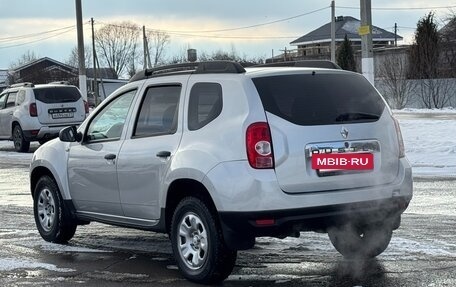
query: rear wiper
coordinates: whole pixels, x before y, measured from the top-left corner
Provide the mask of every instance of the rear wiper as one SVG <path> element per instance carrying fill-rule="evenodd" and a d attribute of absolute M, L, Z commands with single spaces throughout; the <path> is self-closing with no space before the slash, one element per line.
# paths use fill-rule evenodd
<path fill-rule="evenodd" d="M 337 122 L 348 121 L 367 120 L 378 120 L 380 116 L 373 114 L 357 112 L 353 112 L 351 113 L 344 113 L 337 116 L 335 120 Z"/>

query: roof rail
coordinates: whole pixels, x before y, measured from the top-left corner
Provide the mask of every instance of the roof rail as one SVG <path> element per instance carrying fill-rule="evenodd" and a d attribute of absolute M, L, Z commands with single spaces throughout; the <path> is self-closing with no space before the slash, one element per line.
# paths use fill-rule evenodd
<path fill-rule="evenodd" d="M 219 73 L 244 73 L 245 70 L 239 63 L 231 61 L 208 61 L 206 62 L 202 62 L 186 63 L 167 65 L 154 68 L 150 69 L 146 69 L 135 74 L 128 82 L 132 82 L 154 77 L 158 76 L 162 76 L 171 74 L 190 73 L 198 74 Z"/>
<path fill-rule="evenodd" d="M 9 86 L 9 88 L 25 87 L 34 87 L 34 84 L 30 82 L 24 82 L 15 84 Z"/>
<path fill-rule="evenodd" d="M 297 61 L 281 62 L 262 64 L 254 66 L 252 67 L 301 67 L 318 68 L 337 69 L 341 69 L 341 67 L 335 63 L 331 61 L 327 60 L 300 60 L 302 61 Z"/>

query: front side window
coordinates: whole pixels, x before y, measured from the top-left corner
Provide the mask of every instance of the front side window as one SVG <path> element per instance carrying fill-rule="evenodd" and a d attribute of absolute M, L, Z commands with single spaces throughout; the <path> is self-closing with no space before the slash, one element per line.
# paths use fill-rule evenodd
<path fill-rule="evenodd" d="M 6 93 L 2 95 L 0 95 L 0 109 L 4 109 L 5 107 L 6 99 L 7 95 Z"/>
<path fill-rule="evenodd" d="M 181 85 L 172 85 L 170 86 L 157 86 L 148 88 L 141 104 L 139 115 L 138 115 L 133 136 L 136 137 L 143 137 L 160 135 L 171 134 L 175 133 L 177 129 L 178 105 L 181 92 Z"/>
<path fill-rule="evenodd" d="M 188 128 L 190 131 L 197 130 L 203 127 L 209 123 L 220 115 L 222 108 L 222 88 L 220 84 L 216 83 L 196 83 L 192 88 L 190 94 L 189 102 L 188 123 Z"/>
<path fill-rule="evenodd" d="M 119 96 L 113 100 L 106 106 L 104 108 L 91 122 L 88 128 L 87 133 L 87 141 L 110 140 L 116 140 L 120 138 L 126 119 L 129 110 L 135 94 L 137 90 L 133 90 L 123 94 Z"/>

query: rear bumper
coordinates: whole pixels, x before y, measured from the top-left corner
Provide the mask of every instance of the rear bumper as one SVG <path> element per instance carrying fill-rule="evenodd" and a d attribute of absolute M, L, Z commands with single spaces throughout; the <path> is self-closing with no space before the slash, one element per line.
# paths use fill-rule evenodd
<path fill-rule="evenodd" d="M 400 224 L 400 216 L 407 207 L 413 195 L 413 186 L 411 168 L 406 158 L 401 158 L 397 176 L 393 182 L 386 184 L 350 189 L 340 189 L 290 194 L 282 191 L 278 183 L 274 170 L 255 170 L 249 167 L 248 162 L 240 161 L 222 163 L 211 170 L 202 181 L 210 194 L 219 213 L 225 239 L 229 247 L 233 249 L 247 249 L 253 246 L 255 237 L 264 236 L 286 237 L 305 230 L 326 231 L 328 226 L 338 225 L 348 221 L 357 220 L 361 222 L 368 222 L 389 220 L 392 228 L 398 228 Z M 263 219 L 274 219 L 274 225 L 259 225 L 254 222 Z"/>
<path fill-rule="evenodd" d="M 54 126 L 43 126 L 38 130 L 24 130 L 23 132 L 24 138 L 28 141 L 49 140 L 58 137 L 59 135 L 60 130 L 68 126 L 69 126 L 73 125 L 78 126 L 82 123 L 72 123 L 74 124 L 69 124 Z"/>
<path fill-rule="evenodd" d="M 253 212 L 220 212 L 219 216 L 222 227 L 225 240 L 229 247 L 236 250 L 252 248 L 254 244 L 255 237 L 268 236 L 283 238 L 289 236 L 296 235 L 301 231 L 310 231 L 325 232 L 330 226 L 339 226 L 349 222 L 357 224 L 366 224 L 380 222 L 390 225 L 392 229 L 397 229 L 400 224 L 400 216 L 408 206 L 412 197 L 395 197 L 387 199 L 336 205 L 296 209 Z M 259 220 L 264 222 L 257 222 Z"/>

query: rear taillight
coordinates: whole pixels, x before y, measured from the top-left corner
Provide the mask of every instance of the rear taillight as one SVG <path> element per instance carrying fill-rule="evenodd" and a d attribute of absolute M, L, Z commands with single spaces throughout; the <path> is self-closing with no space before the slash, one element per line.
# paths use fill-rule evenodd
<path fill-rule="evenodd" d="M 274 168 L 274 161 L 271 136 L 269 126 L 267 123 L 263 122 L 252 123 L 247 129 L 246 134 L 246 141 L 247 155 L 249 163 L 253 168 L 259 169 L 263 169 Z"/>
<path fill-rule="evenodd" d="M 87 114 L 89 113 L 89 106 L 88 102 L 84 100 L 84 106 L 86 115 Z"/>
<path fill-rule="evenodd" d="M 29 113 L 31 117 L 36 117 L 38 116 L 37 112 L 37 108 L 36 103 L 31 103 L 29 106 Z"/>
<path fill-rule="evenodd" d="M 397 120 L 398 119 L 393 118 L 395 126 L 397 136 L 398 140 L 399 150 L 399 158 L 405 157 L 405 151 L 402 134 L 401 131 L 399 123 Z"/>

